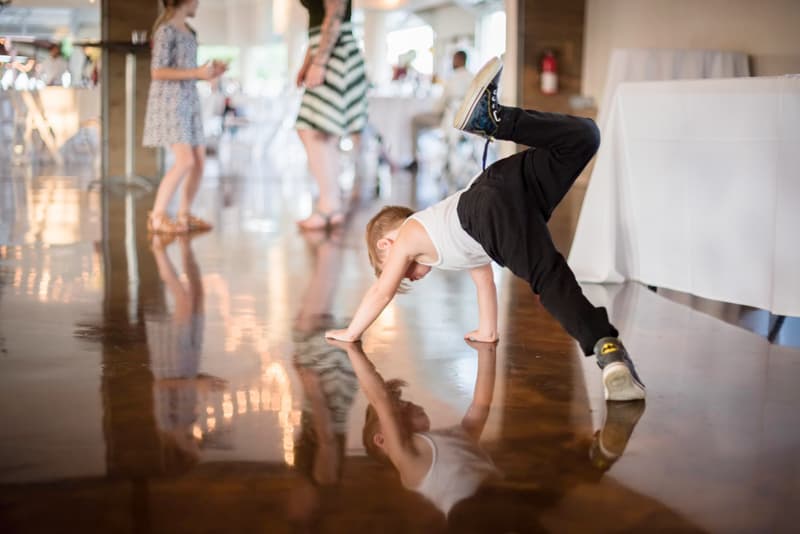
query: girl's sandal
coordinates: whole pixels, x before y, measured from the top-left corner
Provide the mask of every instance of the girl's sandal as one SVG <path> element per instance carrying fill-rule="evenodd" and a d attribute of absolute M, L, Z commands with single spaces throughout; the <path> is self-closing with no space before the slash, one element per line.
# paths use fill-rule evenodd
<path fill-rule="evenodd" d="M 185 233 L 187 230 L 186 226 L 180 222 L 173 220 L 164 213 L 149 212 L 147 219 L 147 227 L 149 232 L 153 234 L 178 234 Z"/>
<path fill-rule="evenodd" d="M 214 227 L 210 223 L 201 218 L 197 217 L 190 213 L 182 213 L 178 215 L 178 221 L 186 226 L 189 232 L 202 232 L 209 231 Z"/>

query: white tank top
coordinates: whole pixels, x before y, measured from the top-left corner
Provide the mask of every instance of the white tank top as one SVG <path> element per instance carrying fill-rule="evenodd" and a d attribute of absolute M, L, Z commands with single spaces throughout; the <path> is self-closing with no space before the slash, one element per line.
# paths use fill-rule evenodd
<path fill-rule="evenodd" d="M 500 473 L 490 458 L 466 433 L 460 426 L 418 434 L 430 444 L 432 451 L 432 463 L 425 477 L 416 488 L 411 488 L 425 496 L 446 516 L 455 504 L 473 495 L 487 478 L 499 476 Z"/>
<path fill-rule="evenodd" d="M 463 230 L 458 216 L 457 209 L 459 199 L 464 189 L 427 208 L 408 217 L 419 222 L 426 230 L 437 252 L 438 260 L 434 263 L 418 263 L 446 270 L 463 270 L 475 268 L 491 263 L 492 259 L 487 254 L 481 245 Z"/>

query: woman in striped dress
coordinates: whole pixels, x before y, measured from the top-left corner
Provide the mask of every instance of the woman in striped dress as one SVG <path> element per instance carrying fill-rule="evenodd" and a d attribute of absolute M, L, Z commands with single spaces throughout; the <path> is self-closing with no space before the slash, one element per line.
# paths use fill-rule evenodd
<path fill-rule="evenodd" d="M 307 218 L 298 223 L 302 229 L 323 229 L 342 224 L 345 219 L 338 179 L 339 158 L 338 143 L 341 136 L 359 133 L 366 126 L 367 110 L 366 93 L 367 85 L 363 58 L 352 33 L 350 0 L 300 0 L 309 13 L 309 46 L 305 59 L 297 77 L 298 86 L 305 85 L 305 90 L 297 120 L 296 127 L 307 152 L 309 168 L 318 185 L 319 195 L 314 212 Z"/>

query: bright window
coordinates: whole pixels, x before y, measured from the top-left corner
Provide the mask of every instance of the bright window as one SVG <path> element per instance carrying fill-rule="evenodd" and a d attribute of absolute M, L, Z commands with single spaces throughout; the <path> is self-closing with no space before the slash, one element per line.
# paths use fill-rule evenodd
<path fill-rule="evenodd" d="M 431 26 L 424 25 L 391 31 L 387 35 L 387 59 L 391 65 L 397 65 L 399 57 L 413 51 L 416 57 L 411 64 L 414 69 L 422 74 L 429 75 L 433 74 L 433 66 L 434 62 L 432 50 L 434 42 L 434 32 Z"/>
<path fill-rule="evenodd" d="M 248 70 L 251 74 L 246 81 L 245 91 L 250 94 L 257 95 L 272 95 L 277 94 L 286 86 L 286 81 L 290 76 L 288 72 L 288 56 L 286 44 L 282 42 L 278 42 L 250 48 L 248 54 Z"/>
<path fill-rule="evenodd" d="M 213 59 L 219 59 L 229 62 L 229 68 L 225 75 L 225 80 L 235 80 L 246 94 L 254 95 L 277 94 L 284 88 L 289 77 L 286 44 L 282 42 L 274 42 L 263 45 L 246 47 L 211 45 L 201 45 L 198 49 L 198 65 Z"/>
<path fill-rule="evenodd" d="M 240 76 L 241 69 L 240 60 L 240 48 L 235 46 L 205 45 L 200 45 L 198 48 L 198 65 L 201 65 L 208 61 L 216 59 L 228 62 L 229 66 L 226 76 L 237 78 Z"/>

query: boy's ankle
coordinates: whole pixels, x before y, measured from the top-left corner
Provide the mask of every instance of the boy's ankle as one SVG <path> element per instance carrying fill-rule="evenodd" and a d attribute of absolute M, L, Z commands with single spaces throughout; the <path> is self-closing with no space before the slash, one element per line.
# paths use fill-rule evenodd
<path fill-rule="evenodd" d="M 517 108 L 507 106 L 497 105 L 496 128 L 493 137 L 496 139 L 501 140 L 514 141 L 513 136 L 515 117 L 515 112 Z"/>

